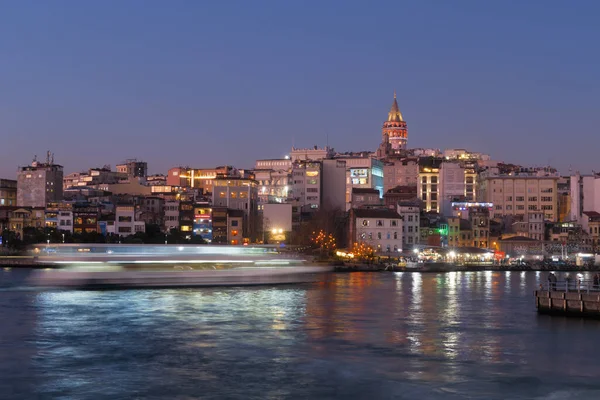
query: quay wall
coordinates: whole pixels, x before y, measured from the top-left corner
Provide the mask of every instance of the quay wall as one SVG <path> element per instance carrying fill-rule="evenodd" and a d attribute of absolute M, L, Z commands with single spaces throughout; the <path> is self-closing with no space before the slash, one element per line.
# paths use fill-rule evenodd
<path fill-rule="evenodd" d="M 559 291 L 537 290 L 534 293 L 536 301 L 536 308 L 539 313 L 569 315 L 576 316 L 595 317 L 600 318 L 600 292 L 579 292 L 575 291 L 571 292 Z"/>

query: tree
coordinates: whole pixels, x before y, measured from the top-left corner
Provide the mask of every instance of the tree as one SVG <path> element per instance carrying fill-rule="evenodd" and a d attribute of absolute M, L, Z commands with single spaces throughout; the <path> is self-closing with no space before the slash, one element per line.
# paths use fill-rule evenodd
<path fill-rule="evenodd" d="M 357 242 L 353 244 L 352 253 L 354 256 L 354 258 L 364 262 L 370 262 L 374 260 L 375 252 L 373 247 L 363 242 Z"/>
<path fill-rule="evenodd" d="M 313 232 L 311 237 L 311 241 L 315 246 L 319 247 L 322 255 L 331 255 L 335 251 L 336 247 L 336 240 L 334 236 L 330 233 L 326 233 L 325 231 L 321 230 L 317 232 Z"/>

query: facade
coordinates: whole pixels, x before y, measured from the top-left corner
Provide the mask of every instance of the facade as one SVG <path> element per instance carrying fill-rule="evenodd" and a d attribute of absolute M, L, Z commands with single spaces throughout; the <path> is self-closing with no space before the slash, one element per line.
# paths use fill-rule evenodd
<path fill-rule="evenodd" d="M 25 207 L 19 208 L 9 212 L 9 230 L 14 231 L 18 238 L 23 238 L 25 228 L 34 228 L 39 229 L 44 227 L 45 223 L 45 213 L 44 208 L 38 208 Z"/>
<path fill-rule="evenodd" d="M 139 220 L 147 224 L 153 224 L 162 226 L 164 217 L 164 205 L 165 201 L 163 198 L 156 196 L 149 196 L 140 198 L 138 203 L 139 215 Z"/>
<path fill-rule="evenodd" d="M 213 239 L 212 213 L 212 209 L 208 202 L 206 203 L 198 203 L 194 205 L 194 214 L 193 235 L 202 237 L 203 240 L 207 243 L 211 243 Z"/>
<path fill-rule="evenodd" d="M 367 206 L 381 206 L 380 192 L 378 190 L 369 188 L 353 188 L 351 195 L 351 202 L 352 208 L 361 208 Z"/>
<path fill-rule="evenodd" d="M 117 205 L 115 208 L 115 233 L 121 236 L 129 236 L 141 232 L 145 232 L 145 223 L 141 221 L 137 220 L 136 207 L 132 205 Z"/>
<path fill-rule="evenodd" d="M 280 204 L 272 203 L 270 204 L 266 204 L 263 210 L 263 230 L 267 233 L 275 231 L 283 233 L 290 232 L 292 231 L 292 204 Z"/>
<path fill-rule="evenodd" d="M 421 158 L 419 161 L 419 175 L 417 185 L 417 193 L 420 199 L 423 203 L 423 207 L 426 212 L 432 211 L 436 212 L 440 212 L 440 168 L 443 160 L 438 158 Z"/>
<path fill-rule="evenodd" d="M 540 241 L 544 240 L 545 236 L 545 228 L 544 213 L 540 212 L 532 212 L 527 214 L 527 225 L 528 229 L 527 236 L 532 239 Z"/>
<path fill-rule="evenodd" d="M 93 233 L 99 231 L 98 226 L 98 222 L 100 214 L 100 209 L 98 206 L 94 206 L 86 204 L 77 204 L 73 206 L 73 233 L 79 234 L 84 233 Z"/>
<path fill-rule="evenodd" d="M 47 227 L 56 229 L 62 231 L 73 233 L 73 208 L 71 204 L 67 203 L 51 203 L 46 207 L 45 212 L 45 226 Z"/>
<path fill-rule="evenodd" d="M 19 168 L 17 179 L 17 205 L 20 207 L 45 207 L 49 203 L 55 203 L 63 200 L 63 166 L 54 163 L 53 158 L 49 153 L 45 163 L 38 162 L 35 158 L 31 165 Z"/>
<path fill-rule="evenodd" d="M 164 231 L 168 232 L 172 229 L 179 229 L 179 216 L 180 202 L 177 200 L 167 200 L 164 204 Z"/>
<path fill-rule="evenodd" d="M 320 161 L 324 159 L 332 158 L 334 154 L 333 149 L 329 147 L 321 148 L 315 146 L 312 148 L 294 148 L 293 146 L 291 151 L 290 156 L 292 163 L 299 161 Z"/>
<path fill-rule="evenodd" d="M 345 182 L 346 174 L 346 164 L 345 160 L 331 159 L 326 159 L 321 161 L 322 167 L 322 190 L 321 205 L 324 210 L 345 210 L 346 194 L 345 195 L 346 186 Z"/>
<path fill-rule="evenodd" d="M 486 248 L 490 247 L 489 239 L 490 225 L 490 220 L 489 209 L 486 207 L 472 207 L 469 211 L 469 222 L 471 223 L 472 231 L 472 247 L 482 248 Z"/>
<path fill-rule="evenodd" d="M 418 200 L 417 195 L 417 187 L 415 184 L 410 186 L 398 186 L 387 191 L 384 195 L 384 202 L 385 206 L 392 209 L 396 209 L 396 207 L 399 202 L 405 202 L 407 201 L 414 202 Z"/>
<path fill-rule="evenodd" d="M 352 248 L 354 243 L 365 243 L 371 246 L 379 253 L 389 253 L 402 251 L 402 221 L 399 214 L 393 210 L 383 208 L 379 209 L 373 209 L 366 208 L 362 209 L 350 209 L 350 227 L 348 248 Z"/>
<path fill-rule="evenodd" d="M 225 207 L 217 207 L 212 208 L 213 234 L 213 238 L 212 243 L 219 244 L 226 244 L 239 245 L 244 242 L 244 221 L 246 217 L 245 213 L 241 210 L 228 209 Z"/>
<path fill-rule="evenodd" d="M 17 181 L 15 180 L 4 179 L 0 179 L 0 207 L 5 206 L 17 206 Z"/>
<path fill-rule="evenodd" d="M 381 198 L 383 197 L 384 181 L 383 162 L 377 159 L 370 154 L 366 154 L 362 156 L 344 156 L 336 157 L 336 159 L 346 161 L 346 212 L 351 208 L 351 194 L 353 188 L 370 188 L 378 190 Z"/>
<path fill-rule="evenodd" d="M 530 212 L 539 211 L 543 213 L 546 221 L 556 222 L 558 218 L 557 186 L 558 176 L 540 176 L 526 173 L 522 174 L 502 175 L 480 175 L 479 200 L 494 204 L 493 219 L 500 219 L 504 216 L 511 215 L 518 216 L 521 220 L 525 220 L 525 215 Z"/>
<path fill-rule="evenodd" d="M 258 182 L 258 187 L 259 209 L 262 209 L 262 205 L 271 202 L 283 203 L 287 200 L 291 191 L 292 183 L 291 175 L 292 169 L 292 161 L 288 158 L 286 159 L 279 159 L 257 160 L 255 166 L 254 172 L 256 181 Z"/>
<path fill-rule="evenodd" d="M 384 192 L 388 192 L 389 190 L 398 186 L 417 186 L 417 182 L 419 173 L 418 160 L 416 157 L 406 157 L 399 159 L 395 159 L 387 161 L 384 166 Z"/>
<path fill-rule="evenodd" d="M 292 198 L 297 202 L 302 212 L 316 212 L 321 208 L 322 190 L 322 163 L 318 161 L 295 161 L 292 167 Z"/>
<path fill-rule="evenodd" d="M 106 166 L 102 168 L 93 168 L 88 170 L 88 172 L 78 172 L 69 174 L 63 178 L 63 189 L 66 190 L 79 187 L 94 187 L 103 184 L 115 184 L 127 179 L 128 175 L 122 172 L 112 171 L 111 172 L 110 167 Z"/>
<path fill-rule="evenodd" d="M 184 235 L 186 239 L 190 240 L 193 234 L 194 216 L 194 202 L 190 200 L 186 199 L 179 202 L 179 228 L 180 232 Z"/>
<path fill-rule="evenodd" d="M 229 176 L 234 177 L 238 176 L 238 172 L 231 166 L 219 166 L 219 167 L 207 169 L 198 169 L 187 167 L 177 167 L 169 169 L 166 184 L 168 186 L 186 188 L 193 188 L 200 189 L 205 194 L 213 192 L 213 183 L 217 176 Z"/>
<path fill-rule="evenodd" d="M 124 162 L 116 166 L 116 170 L 118 173 L 125 174 L 129 178 L 145 178 L 148 174 L 148 167 L 146 162 L 135 159 L 129 159 Z"/>
<path fill-rule="evenodd" d="M 397 212 L 402 219 L 402 236 L 403 248 L 408 248 L 419 243 L 420 239 L 420 206 L 418 202 L 409 202 L 401 202 L 397 203 Z"/>
<path fill-rule="evenodd" d="M 254 179 L 250 179 L 230 177 L 219 177 L 214 180 L 213 189 L 213 207 L 224 207 L 228 209 L 243 210 L 243 238 L 254 238 L 256 227 L 256 221 L 258 217 L 258 192 L 257 183 Z M 213 224 L 216 222 L 213 218 Z"/>

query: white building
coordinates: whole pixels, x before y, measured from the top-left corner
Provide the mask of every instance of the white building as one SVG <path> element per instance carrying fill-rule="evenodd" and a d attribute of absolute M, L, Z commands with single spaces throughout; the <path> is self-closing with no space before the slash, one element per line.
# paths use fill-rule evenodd
<path fill-rule="evenodd" d="M 584 212 L 600 212 L 600 175 L 590 175 L 582 176 L 578 173 L 570 177 L 570 183 L 571 188 L 570 195 L 571 199 L 570 216 L 570 220 L 582 223 Z"/>
<path fill-rule="evenodd" d="M 402 221 L 399 214 L 393 210 L 385 209 L 350 209 L 350 220 L 349 249 L 355 243 L 365 243 L 371 246 L 379 253 L 386 253 L 402 251 Z"/>
<path fill-rule="evenodd" d="M 303 212 L 313 212 L 319 210 L 321 206 L 322 172 L 322 166 L 321 162 L 315 161 L 295 161 L 292 167 L 292 199 L 295 200 Z"/>
<path fill-rule="evenodd" d="M 345 210 L 346 190 L 346 161 L 337 159 L 326 159 L 321 161 L 322 165 L 322 207 L 327 210 Z"/>
<path fill-rule="evenodd" d="M 292 161 L 288 158 L 282 159 L 273 159 L 257 160 L 255 166 L 254 175 L 255 173 L 255 179 L 258 183 L 258 195 L 259 203 L 258 208 L 262 210 L 262 205 L 271 202 L 275 202 L 282 203 L 287 201 L 291 188 L 291 175 Z"/>
<path fill-rule="evenodd" d="M 178 229 L 180 225 L 179 220 L 180 211 L 179 213 L 180 201 L 166 201 L 164 204 L 164 228 L 165 232 L 168 232 L 172 229 Z"/>
<path fill-rule="evenodd" d="M 544 240 L 545 227 L 544 214 L 543 212 L 532 212 L 527 214 L 528 233 L 528 237 L 539 241 Z"/>
<path fill-rule="evenodd" d="M 397 206 L 397 212 L 402 219 L 402 236 L 403 248 L 406 248 L 419 242 L 420 238 L 420 209 L 419 204 L 412 202 L 400 202 Z"/>
<path fill-rule="evenodd" d="M 117 205 L 115 208 L 115 233 L 121 236 L 128 236 L 137 233 L 141 232 L 145 232 L 145 223 L 137 219 L 136 213 L 135 206 L 131 205 Z"/>
<path fill-rule="evenodd" d="M 292 147 L 290 158 L 292 162 L 301 161 L 318 161 L 329 158 L 333 157 L 333 149 L 329 147 L 321 148 L 315 146 L 312 148 L 296 148 Z"/>

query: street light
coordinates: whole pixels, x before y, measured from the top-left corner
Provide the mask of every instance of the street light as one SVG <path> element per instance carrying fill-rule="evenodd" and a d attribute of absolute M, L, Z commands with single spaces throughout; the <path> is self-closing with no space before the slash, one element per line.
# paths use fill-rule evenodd
<path fill-rule="evenodd" d="M 64 245 L 65 241 L 65 235 L 66 234 L 62 233 L 62 242 Z"/>

